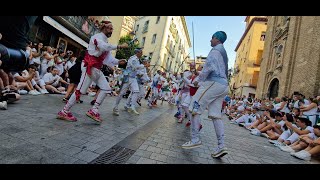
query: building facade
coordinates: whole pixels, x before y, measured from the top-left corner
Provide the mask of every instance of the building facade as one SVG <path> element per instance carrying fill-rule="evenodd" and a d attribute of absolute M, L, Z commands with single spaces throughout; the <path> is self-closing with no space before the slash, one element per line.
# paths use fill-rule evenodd
<path fill-rule="evenodd" d="M 109 39 L 109 43 L 114 44 L 118 44 L 121 37 L 125 36 L 129 34 L 134 31 L 134 27 L 135 23 L 138 18 L 137 16 L 107 16 L 107 19 L 111 21 L 113 25 L 113 33 L 111 37 Z M 115 57 L 116 52 L 117 51 L 112 51 L 112 53 Z"/>
<path fill-rule="evenodd" d="M 172 72 L 183 71 L 186 67 L 186 62 L 189 57 L 189 48 L 191 47 L 191 43 L 186 23 L 185 16 L 140 16 L 135 25 L 135 33 L 138 40 L 140 44 L 140 46 L 144 48 L 144 55 L 151 57 L 151 69 L 154 73 L 157 70 Z"/>
<path fill-rule="evenodd" d="M 99 32 L 99 29 L 95 22 L 89 18 L 91 16 L 39 16 L 35 23 L 30 30 L 27 38 L 33 42 L 39 43 L 40 42 L 44 44 L 44 46 L 50 46 L 54 48 L 62 49 L 66 52 L 68 50 L 72 50 L 76 56 L 81 52 L 79 51 L 86 49 L 88 45 L 91 36 Z"/>
<path fill-rule="evenodd" d="M 290 96 L 294 91 L 298 91 L 308 97 L 320 94 L 320 31 L 320 16 L 268 16 L 268 27 L 266 33 L 265 48 L 262 59 L 260 75 L 258 83 L 257 92 L 259 98 Z"/>
<path fill-rule="evenodd" d="M 233 73 L 230 83 L 230 87 L 231 93 L 237 96 L 247 96 L 256 97 L 256 87 L 257 87 L 260 70 L 260 65 L 263 52 L 267 25 L 267 20 L 266 16 L 247 16 L 245 20 L 246 24 L 246 29 L 239 42 L 235 49 L 236 53 L 235 67 Z"/>

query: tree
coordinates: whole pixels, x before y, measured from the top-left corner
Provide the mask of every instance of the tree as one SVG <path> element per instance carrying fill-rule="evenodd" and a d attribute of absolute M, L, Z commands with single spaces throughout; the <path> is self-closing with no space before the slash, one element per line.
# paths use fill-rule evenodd
<path fill-rule="evenodd" d="M 134 43 L 136 42 L 130 43 L 133 39 L 131 35 L 127 35 L 125 36 L 120 38 L 119 43 L 119 44 L 128 43 L 129 47 L 129 48 L 117 50 L 116 57 L 118 59 L 127 59 L 127 60 L 132 56 L 134 55 L 134 49 L 138 48 L 139 47 L 139 43 Z"/>

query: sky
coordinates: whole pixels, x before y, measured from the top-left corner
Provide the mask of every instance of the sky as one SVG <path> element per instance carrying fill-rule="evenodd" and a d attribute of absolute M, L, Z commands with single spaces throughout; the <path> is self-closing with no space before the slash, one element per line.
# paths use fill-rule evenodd
<path fill-rule="evenodd" d="M 229 60 L 228 67 L 230 68 L 234 66 L 236 55 L 235 49 L 241 37 L 245 30 L 245 23 L 244 21 L 246 16 L 185 16 L 187 23 L 190 38 L 192 46 L 194 46 L 195 54 L 196 56 L 200 56 L 206 57 L 210 51 L 212 47 L 210 41 L 213 34 L 217 31 L 225 31 L 227 35 L 227 39 L 224 45 L 228 55 Z M 194 56 L 193 53 L 193 47 L 191 47 L 189 51 L 190 53 L 190 57 L 192 60 Z M 192 21 L 193 23 L 194 34 L 193 34 L 192 30 Z M 194 35 L 194 44 L 193 41 L 193 36 Z"/>

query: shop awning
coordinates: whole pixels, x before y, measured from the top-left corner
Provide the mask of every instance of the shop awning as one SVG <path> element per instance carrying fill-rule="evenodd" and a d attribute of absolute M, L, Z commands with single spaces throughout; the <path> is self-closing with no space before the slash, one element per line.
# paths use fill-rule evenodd
<path fill-rule="evenodd" d="M 88 43 L 86 42 L 76 35 L 69 30 L 67 29 L 56 21 L 50 17 L 48 16 L 43 16 L 43 20 L 63 33 L 72 39 L 80 44 L 86 48 L 88 47 Z"/>

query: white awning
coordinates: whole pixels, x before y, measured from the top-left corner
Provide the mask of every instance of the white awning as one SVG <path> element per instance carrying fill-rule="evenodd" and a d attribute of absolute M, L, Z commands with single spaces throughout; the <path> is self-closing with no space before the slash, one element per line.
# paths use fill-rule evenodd
<path fill-rule="evenodd" d="M 63 33 L 72 39 L 80 44 L 86 48 L 88 47 L 88 43 L 83 40 L 69 30 L 67 29 L 56 21 L 50 17 L 48 16 L 43 16 L 43 20 Z"/>

